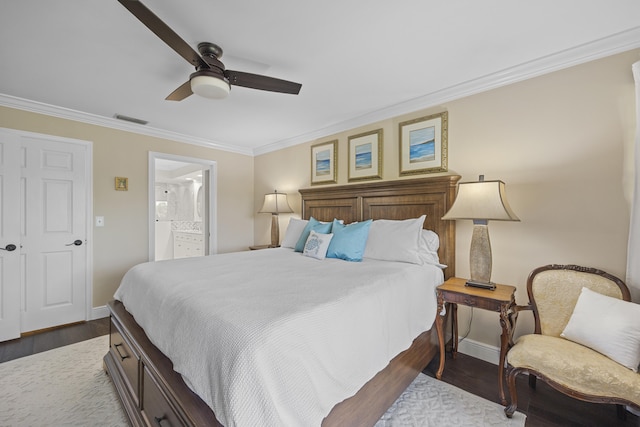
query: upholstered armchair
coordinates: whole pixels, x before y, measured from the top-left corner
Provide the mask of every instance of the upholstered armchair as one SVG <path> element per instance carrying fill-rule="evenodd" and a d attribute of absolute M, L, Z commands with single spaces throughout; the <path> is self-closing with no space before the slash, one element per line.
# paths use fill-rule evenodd
<path fill-rule="evenodd" d="M 510 405 L 505 408 L 506 416 L 511 417 L 517 408 L 516 377 L 521 373 L 529 373 L 529 385 L 534 389 L 538 378 L 564 394 L 589 402 L 617 404 L 618 417 L 625 418 L 624 406 L 640 407 L 640 375 L 636 372 L 640 359 L 640 305 L 631 303 L 629 290 L 621 280 L 601 270 L 570 265 L 548 265 L 532 270 L 527 282 L 529 305 L 516 307 L 511 322 L 515 325 L 518 313 L 524 310 L 533 310 L 535 329 L 533 334 L 521 336 L 510 348 L 507 354 L 507 384 L 511 399 Z"/>

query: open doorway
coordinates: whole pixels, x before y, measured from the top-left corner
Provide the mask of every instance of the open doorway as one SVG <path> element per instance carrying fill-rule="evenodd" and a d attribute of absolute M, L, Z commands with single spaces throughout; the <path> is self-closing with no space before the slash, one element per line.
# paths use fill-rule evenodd
<path fill-rule="evenodd" d="M 149 152 L 149 260 L 162 260 L 207 255 L 216 253 L 215 218 L 215 161 L 206 160 L 153 152 Z"/>

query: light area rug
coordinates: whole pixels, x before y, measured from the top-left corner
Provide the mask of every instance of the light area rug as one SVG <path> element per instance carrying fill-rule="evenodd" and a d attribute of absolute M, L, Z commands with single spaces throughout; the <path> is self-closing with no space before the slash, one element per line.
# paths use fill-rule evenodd
<path fill-rule="evenodd" d="M 506 417 L 503 406 L 477 396 L 444 382 L 420 373 L 418 376 L 386 412 L 377 423 L 375 427 L 438 427 L 442 426 L 479 427 L 497 426 L 504 427 L 521 427 L 525 425 L 526 416 L 522 413 L 516 411 L 511 419 Z"/>
<path fill-rule="evenodd" d="M 122 427 L 129 426 L 110 379 L 103 370 L 102 359 L 108 349 L 108 335 L 86 341 L 18 359 L 0 364 L 0 426 L 20 427 L 25 426 L 102 426 Z M 512 420 L 505 417 L 503 407 L 428 376 L 421 374 L 416 379 L 377 423 L 375 427 L 488 426 L 500 426 L 519 427 L 524 426 L 525 416 L 517 411 Z"/>
<path fill-rule="evenodd" d="M 0 426 L 20 427 L 25 426 L 110 426 L 117 427 L 129 425 L 110 379 L 103 369 L 102 359 L 109 347 L 109 336 L 105 335 L 100 337 L 6 362 L 0 364 Z"/>

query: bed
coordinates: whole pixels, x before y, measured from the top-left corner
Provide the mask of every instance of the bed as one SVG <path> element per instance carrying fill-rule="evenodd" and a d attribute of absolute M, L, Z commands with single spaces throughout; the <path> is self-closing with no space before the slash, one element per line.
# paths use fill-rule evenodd
<path fill-rule="evenodd" d="M 196 384 L 202 380 L 201 376 L 188 374 L 182 355 L 205 354 L 206 347 L 222 347 L 235 340 L 223 328 L 201 331 L 191 327 L 198 323 L 187 316 L 207 306 L 200 297 L 180 319 L 164 326 L 165 316 L 152 317 L 155 309 L 161 313 L 171 312 L 166 303 L 184 299 L 177 282 L 160 285 L 168 277 L 192 278 L 198 287 L 197 269 L 201 269 L 209 278 L 214 270 L 224 276 L 222 265 L 239 263 L 250 257 L 253 267 L 258 266 L 265 279 L 272 273 L 280 277 L 285 270 L 275 273 L 275 266 L 294 262 L 291 249 L 280 248 L 241 254 L 223 254 L 204 261 L 221 263 L 202 267 L 199 261 L 190 260 L 139 267 L 124 277 L 135 285 L 123 286 L 131 295 L 128 301 L 119 288 L 120 297 L 127 306 L 117 299 L 109 303 L 111 314 L 111 347 L 104 359 L 105 368 L 111 377 L 132 425 L 220 425 L 218 418 L 234 424 L 225 408 L 216 416 L 211 408 L 217 397 L 208 395 Z M 302 217 L 324 221 L 340 218 L 346 224 L 383 219 L 404 220 L 425 215 L 424 228 L 436 232 L 440 240 L 438 252 L 439 261 L 446 266 L 440 280 L 453 276 L 455 269 L 455 230 L 453 222 L 440 220 L 453 200 L 458 176 L 437 177 L 302 189 Z M 385 366 L 375 359 L 368 369 L 376 368 L 369 377 L 359 366 L 368 364 L 368 357 L 359 360 L 348 373 L 358 385 L 344 383 L 344 399 L 340 398 L 335 405 L 327 407 L 327 402 L 310 402 L 312 407 L 320 405 L 324 412 L 321 425 L 373 425 L 437 352 L 437 339 L 430 323 L 421 329 L 414 324 L 407 328 L 413 339 L 408 349 L 399 342 L 382 341 L 392 360 Z M 295 312 L 292 321 L 278 321 L 279 332 L 266 334 L 280 351 L 275 358 L 265 359 L 258 351 L 240 368 L 235 368 L 223 359 L 216 359 L 210 370 L 239 372 L 228 386 L 242 395 L 254 388 L 262 390 L 261 382 L 254 387 L 245 377 L 254 378 L 253 364 L 268 364 L 272 372 L 285 373 L 277 376 L 298 378 L 285 367 L 294 365 L 296 344 L 304 335 L 301 331 L 315 331 L 307 339 L 325 353 L 310 371 L 315 372 L 326 365 L 328 347 L 334 352 L 349 343 L 322 345 L 321 335 L 338 335 L 335 328 L 324 334 L 310 328 L 312 314 Z M 306 270 L 322 265 L 354 278 L 366 270 L 374 272 L 390 271 L 394 274 L 427 274 L 417 268 L 397 270 L 393 263 L 367 260 L 361 263 L 332 260 L 315 261 L 297 254 L 296 262 L 303 262 Z M 366 299 L 360 289 L 376 281 L 368 280 L 358 285 L 357 280 L 349 280 L 350 288 L 335 287 L 355 314 Z M 249 311 L 254 310 L 256 316 L 249 316 L 235 308 L 227 310 L 240 317 L 255 317 L 255 324 L 262 324 L 264 315 L 256 307 L 269 292 L 259 298 L 248 298 Z M 296 295 L 296 304 L 278 304 L 277 299 L 270 304 L 277 313 L 308 304 L 306 291 Z M 135 284 L 156 273 L 157 287 L 152 293 Z M 222 291 L 213 298 L 225 302 L 219 307 L 234 307 L 234 297 Z M 267 387 L 257 398 L 285 393 L 288 386 L 275 390 Z M 355 315 L 351 323 L 381 322 L 378 318 Z M 352 332 L 355 340 L 361 340 L 363 348 L 371 344 L 362 333 Z M 420 311 L 421 300 L 395 303 L 414 306 L 413 311 Z M 164 286 L 171 296 L 163 300 L 155 295 Z M 239 407 L 253 413 L 260 405 L 253 407 L 243 402 Z M 247 350 L 249 341 L 240 340 L 243 354 L 254 354 Z M 192 362 L 211 361 L 212 357 L 191 357 Z M 435 303 L 426 303 L 425 311 L 435 313 Z M 338 317 L 345 308 L 335 308 L 330 317 Z M 403 323 L 391 315 L 383 323 Z M 174 370 L 174 364 L 159 348 L 172 355 L 175 366 L 184 376 Z M 136 305 L 154 308 L 144 315 Z M 311 277 L 300 276 L 295 282 L 311 282 Z M 385 302 L 402 291 L 382 296 Z M 332 304 L 321 304 L 322 310 L 334 309 Z M 305 397 L 301 381 L 293 381 Z M 233 278 L 248 285 L 251 278 Z M 276 281 L 272 293 L 282 291 Z M 253 329 L 241 336 L 257 335 Z M 323 379 L 321 375 L 311 380 L 313 384 Z M 373 328 L 382 332 L 382 322 Z M 204 340 L 205 336 L 217 337 L 213 340 Z M 133 308 L 136 318 L 127 310 Z M 173 338 L 168 329 L 177 334 Z M 376 348 L 366 353 L 377 353 Z M 386 289 L 383 282 L 378 288 Z M 200 390 L 199 396 L 192 389 Z"/>

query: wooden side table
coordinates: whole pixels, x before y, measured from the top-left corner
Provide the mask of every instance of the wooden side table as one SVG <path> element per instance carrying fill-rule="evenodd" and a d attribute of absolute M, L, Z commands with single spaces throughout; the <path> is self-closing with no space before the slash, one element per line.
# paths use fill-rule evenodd
<path fill-rule="evenodd" d="M 280 246 L 262 245 L 256 245 L 252 246 L 249 246 L 249 249 L 252 250 L 259 250 L 272 248 L 276 247 L 280 247 Z"/>
<path fill-rule="evenodd" d="M 466 279 L 454 278 L 449 279 L 436 288 L 438 305 L 438 310 L 436 318 L 436 325 L 440 349 L 440 360 L 436 378 L 441 379 L 445 361 L 444 334 L 443 322 L 446 316 L 445 303 L 450 303 L 452 315 L 453 341 L 452 355 L 455 359 L 457 352 L 458 339 L 457 316 L 457 304 L 488 310 L 500 313 L 500 322 L 502 329 L 500 348 L 498 381 L 499 385 L 499 394 L 500 400 L 503 405 L 507 404 L 504 387 L 505 361 L 509 340 L 513 326 L 510 315 L 515 307 L 515 286 L 497 284 L 495 290 L 490 290 L 465 286 Z"/>

